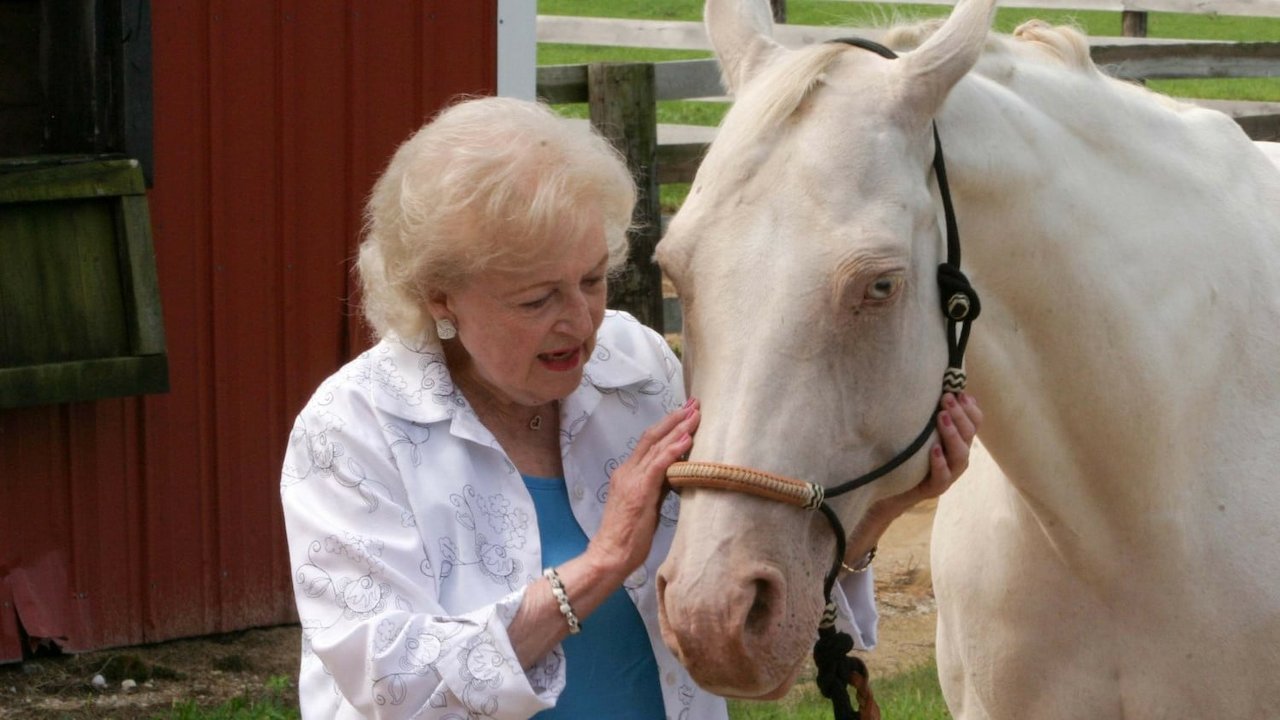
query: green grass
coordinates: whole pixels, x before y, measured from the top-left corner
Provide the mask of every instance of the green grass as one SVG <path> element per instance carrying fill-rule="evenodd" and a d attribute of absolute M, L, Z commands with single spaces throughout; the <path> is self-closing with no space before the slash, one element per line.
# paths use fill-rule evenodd
<path fill-rule="evenodd" d="M 873 687 L 883 717 L 898 720 L 946 720 L 950 718 L 938 687 L 935 665 L 929 664 L 896 676 L 875 681 Z M 240 697 L 215 706 L 202 706 L 192 700 L 178 703 L 169 712 L 152 716 L 153 720 L 297 720 L 300 715 L 296 702 L 291 701 L 285 689 L 274 686 L 274 677 L 263 693 Z M 829 701 L 821 696 L 809 681 L 795 687 L 785 698 L 775 702 L 730 701 L 729 716 L 733 720 L 829 720 L 832 712 Z M 288 687 L 288 681 L 281 678 L 283 685 Z"/>
<path fill-rule="evenodd" d="M 883 717 L 895 720 L 944 720 L 950 718 L 938 685 L 935 666 L 931 663 L 899 675 L 873 681 L 872 687 Z M 770 703 L 730 701 L 729 712 L 731 720 L 830 720 L 832 713 L 830 702 L 820 695 L 812 682 L 797 686 L 782 700 Z"/>
<path fill-rule="evenodd" d="M 151 720 L 297 720 L 300 715 L 296 701 L 289 693 L 290 681 L 285 678 L 271 678 L 262 691 L 234 699 L 215 706 L 204 706 L 189 700 L 174 705 L 169 712 L 153 715 Z M 950 718 L 943 701 L 936 677 L 936 667 L 931 663 L 899 675 L 874 681 L 873 688 L 883 717 L 898 720 L 946 720 Z M 784 698 L 775 702 L 729 701 L 729 715 L 732 720 L 829 720 L 832 712 L 829 701 L 821 696 L 810 680 L 799 684 Z"/>
<path fill-rule="evenodd" d="M 275 676 L 268 679 L 260 689 L 214 706 L 203 706 L 192 700 L 175 703 L 169 712 L 152 716 L 152 720 L 296 720 L 301 716 L 291 678 Z"/>
<path fill-rule="evenodd" d="M 294 720 L 300 717 L 300 712 L 296 704 L 287 704 L 279 699 L 257 700 L 246 698 L 238 698 L 214 707 L 203 707 L 192 701 L 186 701 L 174 706 L 168 714 L 155 716 L 156 720 Z"/>

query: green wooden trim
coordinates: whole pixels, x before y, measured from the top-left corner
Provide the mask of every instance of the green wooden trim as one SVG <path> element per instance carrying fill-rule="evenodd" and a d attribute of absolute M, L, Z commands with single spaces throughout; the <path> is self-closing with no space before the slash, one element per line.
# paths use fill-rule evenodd
<path fill-rule="evenodd" d="M 122 236 L 131 240 L 121 245 L 121 266 L 125 287 L 133 290 L 125 293 L 126 316 L 133 353 L 137 355 L 155 355 L 165 353 L 165 338 L 154 250 L 150 232 L 149 212 L 145 196 L 127 196 L 121 198 L 120 221 Z"/>
<path fill-rule="evenodd" d="M 0 368 L 0 408 L 9 408 L 95 400 L 113 397 L 168 392 L 169 386 L 167 358 L 163 354 L 137 357 L 117 358 L 50 364 L 16 368 Z"/>
<path fill-rule="evenodd" d="M 168 370 L 160 295 L 144 182 L 139 164 L 131 159 L 44 156 L 0 161 L 0 215 L 16 233 L 7 242 L 0 236 L 0 250 L 10 264 L 0 276 L 0 297 L 7 297 L 11 307 L 0 307 L 0 408 L 82 401 L 168 391 Z"/>
<path fill-rule="evenodd" d="M 121 159 L 84 162 L 77 158 L 51 165 L 17 161 L 0 162 L 0 204 L 112 196 L 145 195 L 145 186 L 137 160 Z"/>

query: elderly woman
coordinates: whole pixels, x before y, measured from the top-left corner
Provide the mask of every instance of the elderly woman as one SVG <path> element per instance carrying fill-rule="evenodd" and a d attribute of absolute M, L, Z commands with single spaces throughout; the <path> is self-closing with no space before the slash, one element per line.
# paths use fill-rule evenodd
<path fill-rule="evenodd" d="M 689 449 L 700 418 L 698 402 L 685 398 L 678 362 L 662 338 L 625 314 L 605 311 L 607 278 L 623 263 L 635 191 L 628 170 L 601 138 L 533 103 L 491 97 L 463 102 L 445 111 L 401 145 L 372 192 L 358 266 L 367 316 L 380 342 L 323 383 L 300 415 L 289 441 L 281 489 L 304 641 L 299 689 L 304 717 L 495 717 L 725 718 L 725 702 L 700 690 L 666 648 L 659 634 L 653 578 L 670 544 L 679 501 L 663 491 L 666 468 Z M 979 412 L 971 402 L 959 403 L 939 429 L 948 459 L 935 450 L 931 477 L 918 489 L 883 506 L 852 542 L 861 558 L 890 520 L 918 498 L 942 492 L 964 466 Z M 864 646 L 874 641 L 870 573 L 850 573 L 845 586 Z"/>

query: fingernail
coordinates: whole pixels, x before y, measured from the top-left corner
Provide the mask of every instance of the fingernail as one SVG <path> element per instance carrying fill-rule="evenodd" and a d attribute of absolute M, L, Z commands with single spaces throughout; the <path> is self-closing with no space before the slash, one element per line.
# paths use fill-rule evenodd
<path fill-rule="evenodd" d="M 933 456 L 940 459 L 943 455 L 943 451 L 941 446 L 934 446 L 931 451 Z"/>
<path fill-rule="evenodd" d="M 952 420 L 949 414 L 943 413 L 940 416 L 940 420 L 943 425 L 949 427 L 953 425 Z"/>
<path fill-rule="evenodd" d="M 693 397 L 689 397 L 686 401 L 682 407 L 687 408 L 691 407 L 694 404 L 695 400 Z"/>
<path fill-rule="evenodd" d="M 948 407 L 954 407 L 956 403 L 956 399 L 954 395 L 948 393 L 943 396 L 943 400 L 944 404 Z"/>

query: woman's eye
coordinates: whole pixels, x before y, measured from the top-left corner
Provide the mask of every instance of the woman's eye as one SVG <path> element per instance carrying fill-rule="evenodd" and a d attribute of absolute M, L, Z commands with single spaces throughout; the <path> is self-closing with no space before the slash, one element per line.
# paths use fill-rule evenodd
<path fill-rule="evenodd" d="M 589 288 L 599 287 L 605 280 L 604 276 L 593 276 L 585 278 L 582 282 L 582 286 Z"/>
<path fill-rule="evenodd" d="M 537 299 L 531 301 L 520 303 L 521 307 L 529 309 L 539 309 L 545 306 L 549 301 L 552 295 L 548 294 Z"/>
<path fill-rule="evenodd" d="M 872 302 L 885 301 L 893 297 L 897 292 L 901 286 L 903 279 L 903 275 L 894 273 L 884 275 L 874 280 L 867 288 L 865 292 L 865 299 Z"/>

